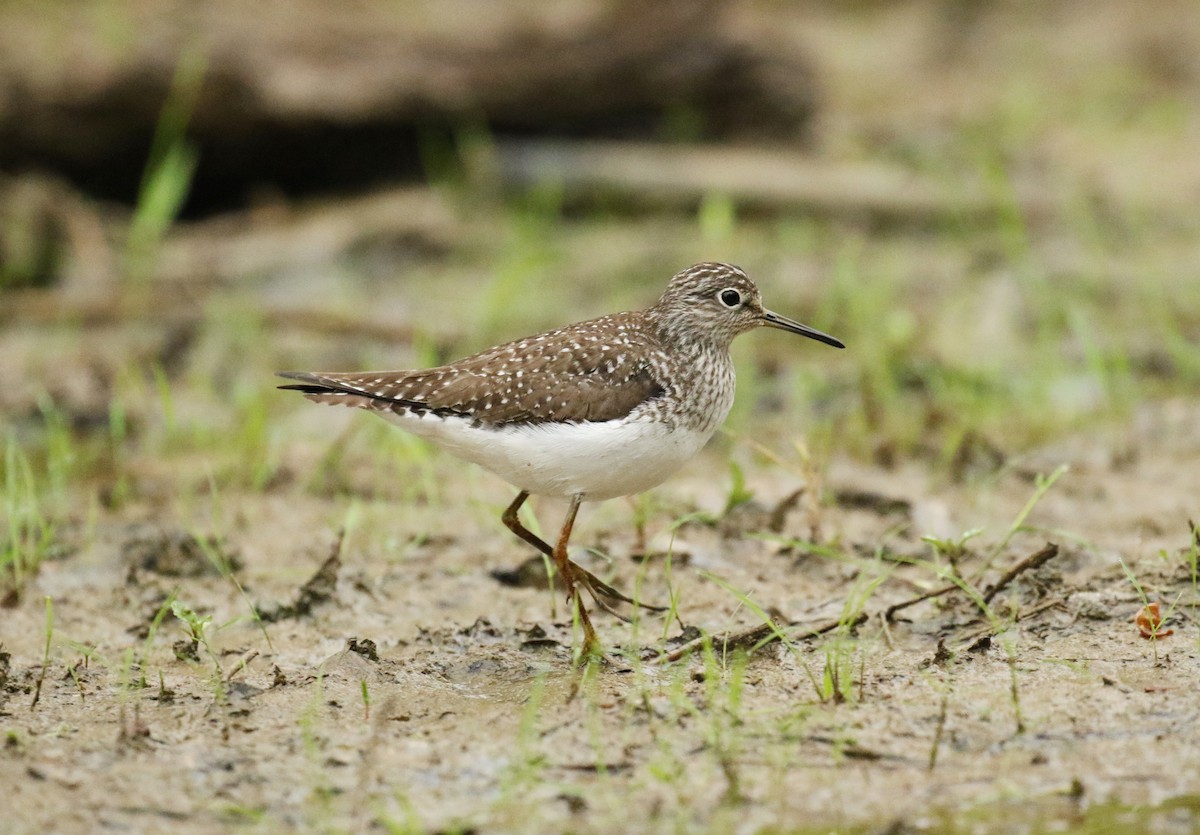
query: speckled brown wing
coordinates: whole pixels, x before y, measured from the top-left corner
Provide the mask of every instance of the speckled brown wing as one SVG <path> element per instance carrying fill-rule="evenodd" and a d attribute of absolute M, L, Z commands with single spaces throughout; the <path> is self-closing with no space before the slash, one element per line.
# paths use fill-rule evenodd
<path fill-rule="evenodd" d="M 622 419 L 640 404 L 664 394 L 662 351 L 648 342 L 647 331 L 637 326 L 637 313 L 624 313 L 584 322 L 499 346 L 445 366 L 417 371 L 313 374 L 286 372 L 279 375 L 301 383 L 280 388 L 300 390 L 316 402 L 351 405 L 376 411 L 408 411 L 463 416 L 494 425 L 556 421 L 590 422 Z"/>

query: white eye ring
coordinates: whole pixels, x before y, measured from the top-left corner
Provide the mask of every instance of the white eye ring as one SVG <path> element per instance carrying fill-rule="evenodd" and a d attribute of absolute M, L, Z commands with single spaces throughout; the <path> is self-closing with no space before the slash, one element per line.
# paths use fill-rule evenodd
<path fill-rule="evenodd" d="M 727 308 L 733 309 L 739 306 L 743 301 L 740 292 L 733 288 L 726 288 L 717 294 L 718 301 Z"/>

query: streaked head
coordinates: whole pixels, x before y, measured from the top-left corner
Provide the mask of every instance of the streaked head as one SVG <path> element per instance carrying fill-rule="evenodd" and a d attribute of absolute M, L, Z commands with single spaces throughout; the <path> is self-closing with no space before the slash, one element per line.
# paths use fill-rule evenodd
<path fill-rule="evenodd" d="M 763 307 L 760 290 L 740 267 L 724 263 L 706 262 L 693 265 L 675 275 L 651 313 L 658 321 L 661 328 L 676 339 L 705 339 L 726 346 L 739 334 L 761 327 L 772 327 L 799 334 L 838 348 L 845 347 L 840 340 L 769 310 Z"/>

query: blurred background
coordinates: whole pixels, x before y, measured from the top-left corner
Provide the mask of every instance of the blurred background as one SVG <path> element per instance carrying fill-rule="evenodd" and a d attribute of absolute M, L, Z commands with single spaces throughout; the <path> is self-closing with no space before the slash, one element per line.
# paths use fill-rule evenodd
<path fill-rule="evenodd" d="M 0 0 L 0 715 L 4 718 L 0 778 L 19 831 L 171 828 L 192 831 L 621 831 L 642 818 L 672 831 L 946 831 L 939 809 L 970 806 L 974 830 L 1195 832 L 1196 623 L 1200 616 L 1200 340 L 1200 3 L 1190 0 L 265 0 Z M 572 538 L 583 565 L 676 615 L 624 624 L 604 616 L 601 638 L 634 667 L 581 684 L 571 668 L 571 616 L 538 560 L 497 522 L 513 488 L 369 416 L 318 407 L 276 387 L 275 371 L 428 367 L 560 324 L 654 303 L 672 274 L 701 259 L 739 263 L 760 285 L 768 307 L 844 339 L 845 352 L 770 330 L 737 341 L 738 395 L 724 432 L 675 477 L 646 496 L 588 507 Z M 641 662 L 695 638 L 714 636 L 704 652 L 652 670 Z M 553 532 L 561 509 L 538 499 L 525 524 Z"/>
<path fill-rule="evenodd" d="M 568 321 L 651 303 L 674 271 L 702 259 L 732 260 L 758 279 L 770 307 L 844 338 L 845 353 L 762 334 L 737 345 L 741 390 L 729 427 L 772 446 L 803 438 L 819 462 L 840 456 L 887 469 L 911 461 L 955 482 L 988 476 L 1047 442 L 1076 433 L 1101 460 L 1120 460 L 1122 435 L 1145 411 L 1195 396 L 1200 373 L 1200 8 L 1191 0 L 1047 0 L 1043 3 L 913 0 L 583 2 L 364 0 L 355 3 L 102 0 L 0 4 L 0 396 L 9 510 L 8 583 L 20 577 L 13 537 L 34 536 L 42 557 L 53 551 L 41 523 L 123 510 L 162 512 L 187 495 L 221 490 L 428 497 L 432 464 L 398 433 L 360 421 L 330 442 L 330 416 L 273 390 L 272 370 L 423 367 Z"/>

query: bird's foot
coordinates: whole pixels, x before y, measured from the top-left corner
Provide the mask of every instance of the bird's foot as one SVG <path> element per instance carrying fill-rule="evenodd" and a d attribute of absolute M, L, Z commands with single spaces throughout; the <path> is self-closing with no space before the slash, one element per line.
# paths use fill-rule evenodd
<path fill-rule="evenodd" d="M 624 621 L 629 622 L 629 618 L 615 611 L 609 601 L 614 601 L 627 603 L 635 607 L 655 612 L 667 611 L 667 607 L 659 606 L 631 598 L 616 589 L 577 564 L 573 562 L 571 564 L 576 575 L 577 582 L 583 585 L 598 605 L 606 611 Z"/>

